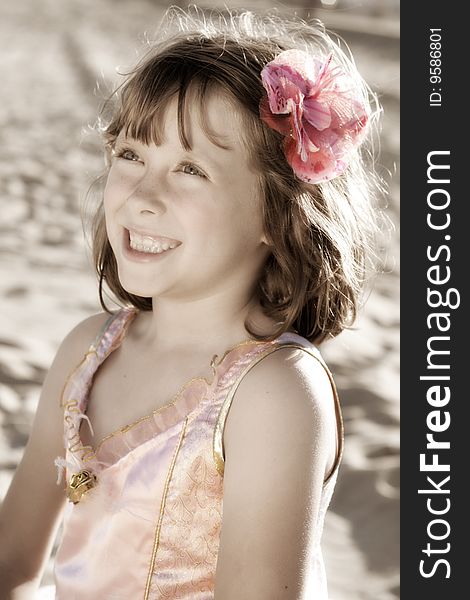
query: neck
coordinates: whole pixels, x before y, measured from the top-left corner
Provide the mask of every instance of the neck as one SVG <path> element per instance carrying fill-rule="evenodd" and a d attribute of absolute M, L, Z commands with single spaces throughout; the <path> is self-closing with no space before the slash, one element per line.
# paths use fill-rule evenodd
<path fill-rule="evenodd" d="M 264 316 L 257 302 L 252 299 L 239 302 L 235 299 L 222 301 L 216 296 L 190 301 L 186 301 L 164 298 L 154 298 L 152 311 L 141 318 L 142 324 L 137 334 L 150 351 L 154 350 L 163 351 L 181 347 L 209 348 L 220 351 L 252 336 L 247 331 L 244 324 L 250 314 L 250 322 L 260 326 L 255 329 L 263 333 L 269 333 L 267 328 L 272 327 L 272 323 Z"/>

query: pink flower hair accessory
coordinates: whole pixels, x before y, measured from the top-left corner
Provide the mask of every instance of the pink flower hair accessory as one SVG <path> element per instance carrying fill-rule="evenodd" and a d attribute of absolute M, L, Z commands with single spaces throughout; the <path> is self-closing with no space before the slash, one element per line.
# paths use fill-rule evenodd
<path fill-rule="evenodd" d="M 346 74 L 341 67 L 333 65 L 331 53 L 323 63 L 303 51 L 294 49 L 282 52 L 264 67 L 261 73 L 262 82 L 267 94 L 261 101 L 260 114 L 263 121 L 272 128 L 285 136 L 284 149 L 286 159 L 299 179 L 308 183 L 319 183 L 333 179 L 344 171 L 354 150 L 363 140 L 369 115 L 353 79 Z"/>

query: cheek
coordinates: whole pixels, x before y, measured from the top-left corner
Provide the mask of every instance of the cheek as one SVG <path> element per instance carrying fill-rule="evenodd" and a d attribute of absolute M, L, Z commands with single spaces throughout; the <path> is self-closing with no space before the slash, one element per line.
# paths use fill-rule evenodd
<path fill-rule="evenodd" d="M 103 200 L 105 208 L 112 204 L 112 199 L 116 197 L 117 187 L 117 183 L 116 178 L 113 174 L 113 171 L 111 170 L 108 175 L 104 189 L 103 196 Z"/>
<path fill-rule="evenodd" d="M 113 163 L 108 173 L 104 190 L 104 197 L 107 203 L 119 202 L 124 197 L 128 194 L 130 189 L 132 188 L 133 182 L 132 178 L 116 165 Z"/>
<path fill-rule="evenodd" d="M 260 198 L 251 190 L 246 190 L 244 195 L 242 195 L 243 201 L 239 203 L 232 215 L 231 220 L 234 228 L 237 227 L 238 234 L 247 241 L 251 240 L 257 242 L 264 236 L 263 231 L 263 208 Z"/>
<path fill-rule="evenodd" d="M 103 192 L 103 208 L 105 220 L 105 226 L 109 241 L 113 246 L 117 225 L 117 214 L 119 210 L 119 196 L 120 198 L 119 190 L 112 178 L 109 175 Z"/>
<path fill-rule="evenodd" d="M 112 170 L 108 175 L 108 176 L 103 193 L 103 206 L 107 224 L 108 227 L 108 222 L 119 210 L 123 202 L 123 198 L 125 198 L 125 190 L 121 179 L 112 174 Z"/>
<path fill-rule="evenodd" d="M 107 214 L 110 208 L 111 204 L 111 199 L 113 195 L 112 191 L 113 189 L 112 183 L 109 174 L 103 191 L 103 205 L 105 213 L 105 215 Z"/>

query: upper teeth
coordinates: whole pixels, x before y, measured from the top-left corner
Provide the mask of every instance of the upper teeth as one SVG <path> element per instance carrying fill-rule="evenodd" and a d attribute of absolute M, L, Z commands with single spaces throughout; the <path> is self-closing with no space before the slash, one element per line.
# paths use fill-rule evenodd
<path fill-rule="evenodd" d="M 176 247 L 178 243 L 174 241 L 153 238 L 149 236 L 141 235 L 135 232 L 129 231 L 130 237 L 130 247 L 135 250 L 144 252 L 155 253 L 160 253 Z"/>

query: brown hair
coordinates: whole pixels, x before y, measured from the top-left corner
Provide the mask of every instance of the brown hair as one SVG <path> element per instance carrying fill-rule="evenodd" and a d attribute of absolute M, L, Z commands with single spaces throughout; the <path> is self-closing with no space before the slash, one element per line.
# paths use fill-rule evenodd
<path fill-rule="evenodd" d="M 242 135 L 259 176 L 266 238 L 272 249 L 257 286 L 257 296 L 265 313 L 277 323 L 278 329 L 266 339 L 271 339 L 292 328 L 306 338 L 317 343 L 338 334 L 354 320 L 376 229 L 371 197 L 379 184 L 370 164 L 366 171 L 363 158 L 371 151 L 365 145 L 356 153 L 345 172 L 334 180 L 315 185 L 303 183 L 295 176 L 284 155 L 281 135 L 264 124 L 259 117 L 259 105 L 264 93 L 260 75 L 261 69 L 283 49 L 300 48 L 322 58 L 333 51 L 335 61 L 342 65 L 356 81 L 365 105 L 375 101 L 374 118 L 379 113 L 376 98 L 357 72 L 353 63 L 325 31 L 319 22 L 308 23 L 270 16 L 261 17 L 250 13 L 211 13 L 210 17 L 195 8 L 186 13 L 178 9 L 169 9 L 159 35 L 165 40 L 153 45 L 113 95 L 104 108 L 111 111 L 102 130 L 108 153 L 121 131 L 145 143 L 159 142 L 159 115 L 173 97 L 178 96 L 178 118 L 181 143 L 188 149 L 189 143 L 185 130 L 184 117 L 188 93 L 195 93 L 203 113 L 203 100 L 211 89 L 222 91 L 234 104 L 242 116 L 246 127 Z M 152 310 L 152 300 L 127 293 L 121 286 L 113 252 L 107 238 L 102 205 L 95 215 L 92 233 L 93 256 L 99 279 L 99 296 L 104 310 L 103 286 L 105 282 L 118 299 L 143 310 Z M 256 339 L 262 339 L 246 322 L 245 327 Z"/>

